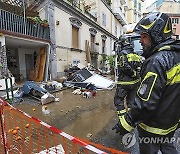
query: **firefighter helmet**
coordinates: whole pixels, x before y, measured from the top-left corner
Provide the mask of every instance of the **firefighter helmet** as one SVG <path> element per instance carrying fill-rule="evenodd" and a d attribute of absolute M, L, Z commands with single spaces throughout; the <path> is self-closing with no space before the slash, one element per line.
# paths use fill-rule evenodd
<path fill-rule="evenodd" d="M 156 45 L 167 39 L 171 37 L 173 33 L 172 32 L 172 28 L 171 21 L 168 15 L 158 12 L 154 12 L 156 13 L 151 13 L 146 16 L 139 21 L 135 27 L 133 31 L 137 33 L 145 33 L 149 34 L 153 42 Z"/>
<path fill-rule="evenodd" d="M 130 46 L 131 44 L 129 38 L 125 35 L 124 34 L 119 37 L 119 41 L 121 45 L 121 49 L 122 48 L 126 46 Z"/>

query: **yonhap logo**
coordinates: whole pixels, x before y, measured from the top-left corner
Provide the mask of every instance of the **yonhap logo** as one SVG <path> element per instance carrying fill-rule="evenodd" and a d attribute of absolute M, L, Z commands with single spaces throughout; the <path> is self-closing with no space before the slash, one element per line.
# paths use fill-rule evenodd
<path fill-rule="evenodd" d="M 125 147 L 125 148 L 129 148 L 133 146 L 133 144 L 134 146 L 136 142 L 136 138 L 134 133 L 129 133 L 125 134 L 122 138 L 122 142 Z"/>
<path fill-rule="evenodd" d="M 172 137 L 136 137 L 135 133 L 133 131 L 132 133 L 128 133 L 123 136 L 122 138 L 122 142 L 125 148 L 127 148 L 127 149 L 135 145 L 137 141 L 140 144 L 167 144 L 167 143 L 170 144 L 174 144 L 175 147 L 179 154 L 180 150 L 180 137 L 177 136 L 180 136 L 176 134 L 176 136 Z"/>

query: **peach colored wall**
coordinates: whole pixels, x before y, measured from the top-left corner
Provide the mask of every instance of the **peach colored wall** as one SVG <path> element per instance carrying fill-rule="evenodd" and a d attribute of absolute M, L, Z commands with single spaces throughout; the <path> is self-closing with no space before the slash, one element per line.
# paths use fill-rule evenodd
<path fill-rule="evenodd" d="M 179 17 L 175 16 L 177 17 L 172 17 L 171 15 L 171 18 L 179 18 L 179 23 L 177 24 L 172 24 L 172 28 L 176 28 L 176 35 L 180 35 L 180 15 Z"/>

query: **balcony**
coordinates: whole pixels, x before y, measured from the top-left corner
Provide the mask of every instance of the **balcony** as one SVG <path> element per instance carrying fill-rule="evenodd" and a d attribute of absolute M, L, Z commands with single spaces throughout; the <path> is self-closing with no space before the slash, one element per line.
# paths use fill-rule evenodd
<path fill-rule="evenodd" d="M 69 4 L 73 7 L 80 11 L 81 11 L 81 7 L 80 0 L 63 0 Z"/>
<path fill-rule="evenodd" d="M 87 11 L 85 11 L 85 15 L 87 15 L 87 17 L 95 22 L 97 22 L 97 16 L 94 12 L 94 15 L 91 13 Z"/>
<path fill-rule="evenodd" d="M 114 14 L 119 21 L 120 21 L 122 25 L 126 25 L 127 23 L 127 21 L 124 15 L 120 9 L 119 7 L 115 7 L 113 10 Z"/>
<path fill-rule="evenodd" d="M 7 32 L 11 32 L 28 36 L 33 37 L 35 37 L 41 39 L 49 40 L 50 38 L 50 36 L 49 27 L 44 27 L 39 23 L 34 23 L 23 17 L 6 11 L 0 9 L 0 30 L 7 31 Z"/>
<path fill-rule="evenodd" d="M 96 44 L 91 42 L 90 51 L 92 53 L 98 54 L 99 53 L 98 50 L 98 45 L 96 45 Z"/>

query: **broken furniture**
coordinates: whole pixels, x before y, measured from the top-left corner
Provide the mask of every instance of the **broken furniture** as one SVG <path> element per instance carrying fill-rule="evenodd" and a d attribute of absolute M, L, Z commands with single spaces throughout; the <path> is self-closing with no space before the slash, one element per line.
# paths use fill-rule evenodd
<path fill-rule="evenodd" d="M 51 94 L 45 89 L 39 86 L 39 85 L 32 81 L 26 81 L 22 88 L 14 95 L 15 98 L 20 99 L 22 96 L 23 98 L 24 93 L 26 95 L 28 95 L 32 97 L 41 101 L 42 105 L 55 101 L 55 97 Z"/>

